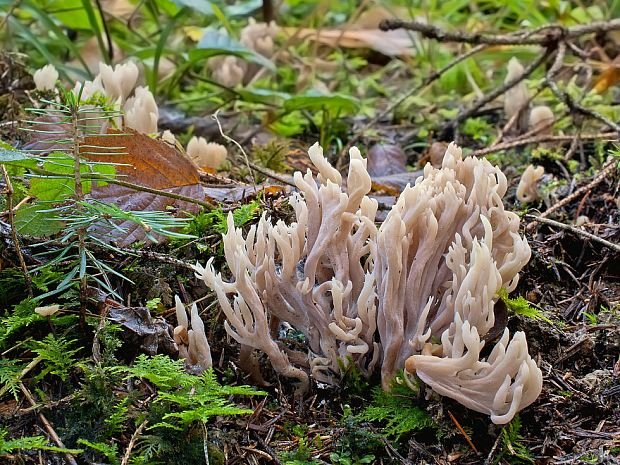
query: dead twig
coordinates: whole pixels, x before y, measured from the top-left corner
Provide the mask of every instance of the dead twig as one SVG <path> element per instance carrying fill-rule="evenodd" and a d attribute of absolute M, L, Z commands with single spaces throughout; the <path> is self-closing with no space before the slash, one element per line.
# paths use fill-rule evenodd
<path fill-rule="evenodd" d="M 17 379 L 21 380 L 43 359 L 39 356 L 35 358 L 22 370 Z M 11 386 L 12 385 L 8 383 L 0 388 L 0 399 L 8 391 Z"/>
<path fill-rule="evenodd" d="M 486 94 L 481 98 L 476 100 L 469 109 L 460 111 L 454 119 L 444 124 L 440 130 L 442 132 L 449 128 L 457 128 L 461 122 L 472 116 L 481 108 L 488 103 L 494 100 L 501 95 L 527 78 L 540 66 L 546 61 L 553 51 L 553 47 L 547 47 L 543 53 L 526 68 L 520 76 L 505 83 Z"/>
<path fill-rule="evenodd" d="M 545 218 L 555 211 L 569 203 L 583 194 L 591 190 L 599 184 L 606 178 L 616 169 L 617 160 L 613 159 L 604 165 L 601 171 L 591 182 L 577 190 L 552 206 L 548 209 L 535 217 L 538 219 Z M 536 219 L 527 225 L 526 229 L 531 230 L 536 226 Z M 582 139 L 586 138 L 582 135 Z"/>
<path fill-rule="evenodd" d="M 48 433 L 51 438 L 56 444 L 60 448 L 66 449 L 66 447 L 58 435 L 55 431 L 51 424 L 43 414 L 39 413 L 38 415 L 39 419 Z M 20 382 L 19 385 L 20 389 L 32 407 L 37 404 L 34 398 L 30 392 L 23 383 Z M 66 452 L 65 456 L 67 461 L 71 465 L 77 465 L 76 461 L 72 455 Z"/>
<path fill-rule="evenodd" d="M 34 197 L 30 196 L 27 196 L 24 198 L 19 202 L 12 208 L 12 212 L 13 214 L 17 212 L 21 207 L 27 204 L 28 204 L 34 200 Z M 9 215 L 9 211 L 7 210 L 1 213 L 0 214 L 0 218 L 8 217 Z"/>
<path fill-rule="evenodd" d="M 562 41 L 558 43 L 557 52 L 553 65 L 548 71 L 545 76 L 544 83 L 560 101 L 561 101 L 573 112 L 588 116 L 601 122 L 615 131 L 620 136 L 620 126 L 605 116 L 589 108 L 587 108 L 578 103 L 566 92 L 560 88 L 554 80 L 555 75 L 557 74 L 563 65 L 566 52 L 566 42 Z"/>
<path fill-rule="evenodd" d="M 495 440 L 494 444 L 488 454 L 486 459 L 484 463 L 484 465 L 489 465 L 493 463 L 496 454 L 498 449 L 501 442 L 504 426 L 497 436 L 496 440 Z"/>
<path fill-rule="evenodd" d="M 76 392 L 58 400 L 50 402 L 36 404 L 26 408 L 20 409 L 17 411 L 16 415 L 26 415 L 36 410 L 43 409 L 48 410 L 70 402 L 76 399 L 80 396 L 80 392 Z"/>
<path fill-rule="evenodd" d="M 396 101 L 391 104 L 384 110 L 379 113 L 367 123 L 353 136 L 345 147 L 341 152 L 340 162 L 351 147 L 357 143 L 361 139 L 368 129 L 374 126 L 382 119 L 392 112 L 408 98 L 417 93 L 441 77 L 445 73 L 455 66 L 474 55 L 485 49 L 487 45 L 479 45 L 464 53 L 458 56 L 449 63 L 440 69 L 432 73 L 428 76 L 417 86 L 408 91 Z M 337 167 L 341 170 L 346 163 L 339 163 Z"/>
<path fill-rule="evenodd" d="M 467 433 L 460 424 L 451 412 L 449 410 L 447 411 L 451 419 L 459 431 L 464 437 L 469 445 L 476 454 L 478 454 L 479 453 L 468 434 Z"/>
<path fill-rule="evenodd" d="M 129 461 L 131 452 L 138 438 L 147 424 L 148 420 L 144 420 L 133 433 L 129 442 L 121 463 L 121 465 L 127 465 Z"/>
<path fill-rule="evenodd" d="M 32 284 L 32 280 L 23 256 L 15 223 L 13 201 L 13 197 L 14 191 L 11 180 L 5 165 L 1 165 L 3 176 L 5 180 L 6 186 L 5 190 L 9 225 L 10 225 L 13 244 L 24 278 L 27 292 L 29 297 L 33 297 Z"/>
<path fill-rule="evenodd" d="M 546 142 L 571 142 L 575 139 L 576 135 L 557 136 L 549 135 L 541 135 L 532 137 L 515 139 L 493 146 L 471 152 L 471 156 L 481 156 L 513 148 L 524 145 L 535 144 Z M 578 137 L 582 140 L 602 140 L 607 139 L 612 140 L 616 139 L 616 133 L 599 133 L 597 134 L 582 134 Z"/>
<path fill-rule="evenodd" d="M 247 154 L 241 145 L 235 140 L 229 136 L 224 133 L 220 122 L 218 116 L 219 110 L 214 113 L 211 117 L 217 124 L 221 136 L 226 140 L 234 144 L 238 148 L 240 152 L 243 156 L 251 176 L 254 189 L 255 193 L 257 193 L 257 186 L 256 179 Z"/>
<path fill-rule="evenodd" d="M 600 237 L 572 226 L 553 220 L 536 215 L 526 214 L 525 217 L 534 221 L 528 225 L 528 229 L 531 224 L 541 223 L 567 230 L 581 236 L 597 242 L 617 252 L 620 252 L 620 245 L 615 244 Z M 578 284 L 580 282 L 577 280 Z"/>
<path fill-rule="evenodd" d="M 546 45 L 557 43 L 561 40 L 573 38 L 592 33 L 601 33 L 620 29 L 620 19 L 614 19 L 609 21 L 597 22 L 567 28 L 558 24 L 546 25 L 537 29 L 510 34 L 500 35 L 485 33 L 469 33 L 461 31 L 454 32 L 446 31 L 436 26 L 418 21 L 406 21 L 395 19 L 386 19 L 378 26 L 385 31 L 399 29 L 404 29 L 419 32 L 422 36 L 442 42 L 452 42 L 493 45 Z"/>
<path fill-rule="evenodd" d="M 260 166 L 252 162 L 248 161 L 249 166 L 254 170 L 267 177 L 275 180 L 281 183 L 294 187 L 297 187 L 292 181 L 277 173 L 273 171 L 266 168 Z"/>
<path fill-rule="evenodd" d="M 136 191 L 149 193 L 182 201 L 201 206 L 207 211 L 210 211 L 214 208 L 212 204 L 190 197 L 144 186 L 137 184 L 112 178 L 108 176 L 95 173 L 82 173 L 81 178 L 83 180 L 103 181 L 107 183 L 129 188 Z M 35 167 L 28 167 L 29 171 L 41 176 L 58 177 L 58 174 L 47 170 Z"/>

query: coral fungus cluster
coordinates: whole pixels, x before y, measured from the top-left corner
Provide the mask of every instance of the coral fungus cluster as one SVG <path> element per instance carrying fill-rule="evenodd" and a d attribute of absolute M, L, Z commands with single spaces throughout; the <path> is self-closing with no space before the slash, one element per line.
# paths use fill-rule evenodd
<path fill-rule="evenodd" d="M 129 61 L 113 67 L 104 63 L 99 63 L 99 72 L 92 81 L 76 82 L 73 91 L 83 105 L 88 106 L 93 103 L 100 104 L 96 99 L 101 98 L 111 107 L 122 111 L 124 117 L 122 122 L 119 117 L 116 126 L 124 126 L 146 134 L 154 134 L 158 132 L 159 108 L 150 88 L 137 85 L 139 78 L 139 69 L 135 63 Z M 195 136 L 190 139 L 187 147 L 186 154 L 199 168 L 214 169 L 218 168 L 227 159 L 227 150 L 223 145 L 212 142 L 207 142 L 204 138 Z M 47 65 L 35 72 L 33 77 L 37 91 L 48 91 L 54 89 L 58 78 L 58 73 L 53 65 Z M 162 139 L 173 145 L 177 144 L 173 134 L 168 130 L 163 132 Z M 100 121 L 103 130 L 111 119 L 107 116 L 101 115 Z M 91 117 L 91 124 L 97 118 Z"/>
<path fill-rule="evenodd" d="M 367 196 L 372 184 L 359 150 L 352 148 L 345 192 L 342 176 L 325 158 L 317 143 L 308 152 L 319 175 L 295 173 L 295 183 L 299 191 L 290 200 L 297 220 L 289 225 L 282 221 L 274 223 L 264 215 L 245 237 L 230 218 L 223 248 L 233 279 L 227 282 L 213 268 L 212 260 L 205 266 L 195 265 L 197 275 L 215 292 L 226 316 L 225 329 L 241 346 L 241 363 L 245 370 L 256 375 L 259 370 L 251 352 L 256 349 L 266 354 L 277 373 L 299 380 L 299 390 L 307 389 L 310 377 L 323 382 L 338 383 L 344 368 L 353 363 L 366 376 L 380 370 L 384 388 L 388 389 L 397 372 L 404 369 L 409 384 L 419 378 L 440 394 L 451 397 L 474 410 L 488 414 L 496 424 L 509 422 L 517 411 L 534 402 L 542 388 L 542 373 L 529 355 L 525 335 L 518 331 L 511 340 L 507 328 L 487 356 L 480 353 L 495 323 L 494 306 L 502 287 L 509 292 L 516 287 L 519 272 L 530 258 L 530 247 L 518 233 L 519 218 L 513 213 L 505 211 L 502 200 L 508 186 L 504 174 L 485 159 L 465 158 L 454 144 L 449 145 L 440 168 L 427 165 L 421 178 L 406 188 L 380 227 L 375 226 L 376 201 Z M 277 326 L 284 321 L 303 334 L 308 342 L 308 354 L 294 353 L 278 340 Z"/>

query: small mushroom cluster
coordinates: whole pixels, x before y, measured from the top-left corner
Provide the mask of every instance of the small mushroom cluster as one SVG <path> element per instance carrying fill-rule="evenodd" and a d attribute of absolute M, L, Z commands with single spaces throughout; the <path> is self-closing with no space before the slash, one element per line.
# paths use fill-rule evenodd
<path fill-rule="evenodd" d="M 179 356 L 185 359 L 190 366 L 194 366 L 200 371 L 206 370 L 212 366 L 212 360 L 210 348 L 206 335 L 203 321 L 200 317 L 195 302 L 192 306 L 188 316 L 187 310 L 177 295 L 175 297 L 177 324 L 173 332 L 173 338 L 179 349 Z"/>
<path fill-rule="evenodd" d="M 528 131 L 533 131 L 539 135 L 552 133 L 552 126 L 555 120 L 552 110 L 547 105 L 539 105 L 531 108 L 531 103 L 532 97 L 525 81 L 521 79 L 518 83 L 507 90 L 504 95 L 504 110 L 507 121 L 516 119 L 514 126 L 516 132 L 520 134 L 524 133 Z M 507 73 L 504 82 L 506 84 L 520 79 L 523 75 L 525 71 L 523 66 L 517 58 L 512 57 L 507 66 Z"/>
<path fill-rule="evenodd" d="M 122 110 L 124 115 L 124 126 L 146 134 L 154 134 L 158 132 L 159 108 L 152 93 L 147 87 L 137 86 L 139 75 L 139 70 L 136 64 L 130 61 L 122 64 L 118 64 L 113 67 L 104 63 L 99 63 L 99 72 L 92 81 L 76 82 L 73 91 L 84 105 L 89 105 L 89 101 L 102 97 L 110 104 Z M 201 169 L 214 170 L 221 166 L 227 158 L 227 150 L 223 145 L 207 141 L 201 137 L 192 137 L 187 146 L 186 155 Z M 33 78 L 38 91 L 46 91 L 54 89 L 58 78 L 58 73 L 53 65 L 47 65 L 34 72 Z M 170 131 L 164 131 L 161 138 L 171 144 L 176 145 L 176 139 Z M 102 114 L 100 119 L 102 128 L 106 127 L 109 118 Z M 92 125 L 97 113 L 93 112 L 90 118 Z M 256 42 L 265 45 L 259 37 L 255 37 Z M 116 125 L 122 125 L 120 119 Z"/>
<path fill-rule="evenodd" d="M 227 87 L 234 87 L 240 84 L 253 75 L 257 70 L 239 57 L 227 55 L 225 56 L 217 56 L 209 59 L 208 66 L 211 71 L 213 79 L 220 84 Z M 251 17 L 248 24 L 241 30 L 240 37 L 240 43 L 247 48 L 267 58 L 271 58 L 274 52 L 274 38 L 278 32 L 278 28 L 274 21 L 269 23 L 257 22 Z M 227 36 L 227 31 L 223 29 L 218 32 Z"/>

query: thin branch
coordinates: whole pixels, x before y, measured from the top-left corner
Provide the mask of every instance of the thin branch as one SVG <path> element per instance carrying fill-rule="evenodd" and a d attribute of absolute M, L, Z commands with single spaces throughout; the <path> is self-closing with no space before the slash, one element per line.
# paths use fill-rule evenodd
<path fill-rule="evenodd" d="M 439 78 L 445 73 L 460 63 L 483 50 L 488 46 L 483 44 L 475 47 L 467 52 L 460 55 L 439 70 L 435 71 L 429 75 L 417 86 L 408 91 L 396 101 L 391 104 L 384 110 L 379 113 L 361 128 L 352 138 L 341 152 L 341 155 L 346 154 L 350 148 L 358 142 L 362 138 L 366 131 L 375 125 L 379 121 L 395 110 L 399 106 L 409 97 L 419 92 Z"/>
<path fill-rule="evenodd" d="M 615 131 L 620 135 L 620 126 L 605 116 L 591 109 L 585 107 L 579 104 L 566 92 L 560 89 L 553 80 L 546 80 L 545 83 L 556 97 L 560 100 L 572 111 L 583 114 L 599 121 Z"/>
<path fill-rule="evenodd" d="M 404 29 L 419 32 L 422 36 L 442 42 L 452 42 L 493 45 L 540 45 L 547 46 L 565 39 L 577 37 L 587 34 L 620 30 L 620 19 L 614 19 L 610 21 L 598 22 L 567 28 L 558 24 L 550 24 L 534 30 L 517 32 L 513 34 L 499 35 L 487 33 L 469 33 L 462 31 L 453 32 L 444 30 L 436 26 L 418 21 L 406 21 L 395 19 L 386 19 L 380 25 L 380 29 L 387 31 L 397 29 Z"/>
<path fill-rule="evenodd" d="M 240 151 L 243 156 L 251 176 L 255 193 L 257 192 L 256 179 L 254 173 L 250 164 L 249 158 L 247 154 L 241 145 L 235 140 L 229 136 L 224 133 L 220 122 L 218 117 L 219 109 L 211 116 L 216 122 L 221 135 L 224 139 L 234 144 Z"/>
<path fill-rule="evenodd" d="M 35 357 L 20 373 L 17 378 L 17 379 L 21 380 L 35 367 L 44 359 L 40 356 Z M 11 386 L 12 385 L 8 383 L 3 385 L 0 389 L 0 398 L 4 396 Z"/>
<path fill-rule="evenodd" d="M 182 201 L 198 205 L 202 207 L 207 211 L 213 210 L 213 205 L 209 203 L 196 199 L 179 194 L 156 189 L 128 182 L 113 179 L 109 179 L 105 176 L 92 174 L 83 174 L 81 178 L 86 179 L 99 180 L 104 181 L 110 184 L 114 184 L 132 189 L 138 191 L 149 193 Z"/>
<path fill-rule="evenodd" d="M 600 121 L 615 131 L 620 135 L 620 126 L 605 116 L 591 109 L 585 107 L 576 102 L 567 92 L 559 88 L 554 78 L 560 70 L 563 65 L 566 52 L 566 42 L 562 41 L 558 43 L 557 53 L 553 64 L 546 74 L 544 82 L 545 84 L 559 100 L 563 102 L 570 110 L 579 113 L 589 116 Z"/>
<path fill-rule="evenodd" d="M 447 411 L 451 419 L 459 431 L 464 437 L 469 445 L 476 454 L 478 454 L 479 453 L 477 449 L 473 443 L 471 439 L 467 433 L 457 420 L 453 414 L 449 410 Z"/>
<path fill-rule="evenodd" d="M 103 181 L 109 184 L 113 184 L 129 188 L 138 191 L 149 193 L 182 201 L 198 205 L 209 211 L 213 209 L 213 205 L 209 203 L 196 199 L 179 194 L 156 189 L 112 178 L 108 176 L 95 173 L 81 173 L 81 179 L 85 180 Z M 35 167 L 28 167 L 29 171 L 42 176 L 49 176 L 58 177 L 60 173 L 57 173 Z"/>
<path fill-rule="evenodd" d="M 43 414 L 39 413 L 38 415 L 39 419 L 48 433 L 52 440 L 56 443 L 58 447 L 66 449 L 66 447 L 58 435 L 53 428 L 51 424 Z M 30 392 L 21 381 L 19 384 L 20 389 L 31 405 L 31 406 L 35 406 L 37 403 L 34 398 Z M 67 462 L 71 465 L 77 465 L 77 463 L 73 456 L 67 453 L 65 455 Z"/>
<path fill-rule="evenodd" d="M 34 197 L 30 196 L 26 196 L 12 208 L 13 215 L 14 214 L 23 206 L 27 204 L 28 204 L 34 200 Z M 0 218 L 8 217 L 10 212 L 7 210 L 5 211 L 0 213 Z"/>
<path fill-rule="evenodd" d="M 603 245 L 608 248 L 620 253 L 620 244 L 615 244 L 591 233 L 584 231 L 573 226 L 569 225 L 537 215 L 526 214 L 525 217 L 534 221 L 529 224 L 541 223 L 567 230 L 581 236 L 597 242 Z"/>
<path fill-rule="evenodd" d="M 591 190 L 599 184 L 606 178 L 616 169 L 617 160 L 613 159 L 604 165 L 600 173 L 588 184 L 578 189 L 570 195 L 566 197 L 536 217 L 536 220 L 529 223 L 526 229 L 531 230 L 535 227 L 537 221 L 548 216 L 555 211 L 569 203 L 583 194 Z"/>
<path fill-rule="evenodd" d="M 548 135 L 540 135 L 538 136 L 530 137 L 507 141 L 497 145 L 473 151 L 470 155 L 475 156 L 481 156 L 529 144 L 536 144 L 546 142 L 570 142 L 575 139 L 576 135 L 564 135 L 560 136 Z M 577 136 L 582 140 L 603 140 L 607 139 L 612 140 L 617 140 L 617 134 L 609 132 L 611 133 L 583 134 Z"/>
<path fill-rule="evenodd" d="M 291 180 L 286 178 L 275 172 L 266 168 L 260 166 L 252 162 L 248 161 L 249 166 L 254 170 L 264 175 L 265 176 L 273 179 L 284 184 L 294 187 L 297 187 Z"/>
<path fill-rule="evenodd" d="M 32 412 L 37 410 L 42 409 L 48 410 L 70 402 L 75 399 L 80 398 L 81 392 L 77 391 L 58 400 L 44 403 L 40 403 L 33 405 L 29 407 L 19 409 L 16 414 L 21 416 L 22 415 L 26 415 Z"/>
<path fill-rule="evenodd" d="M 503 142 L 503 139 L 514 126 L 519 118 L 521 113 L 527 109 L 529 110 L 530 106 L 534 100 L 543 89 L 538 89 L 534 94 L 530 95 L 528 99 L 500 130 L 496 139 L 491 143 L 490 147 L 496 146 Z M 524 138 L 539 135 L 555 124 L 557 118 L 554 118 L 550 121 L 549 121 L 543 125 L 538 126 L 524 133 L 520 134 L 517 138 Z"/>
<path fill-rule="evenodd" d="M 129 442 L 126 450 L 121 462 L 121 465 L 126 465 L 128 464 L 131 452 L 138 438 L 147 424 L 148 420 L 144 420 L 138 427 L 133 434 Z"/>
<path fill-rule="evenodd" d="M 468 110 L 463 110 L 451 121 L 447 123 L 441 128 L 441 132 L 450 127 L 455 128 L 464 120 L 472 116 L 481 108 L 488 103 L 492 101 L 528 77 L 541 65 L 548 59 L 552 52 L 552 48 L 550 46 L 528 66 L 521 75 L 503 84 L 487 94 L 483 98 L 476 100 L 472 106 Z"/>
<path fill-rule="evenodd" d="M 24 278 L 28 295 L 29 297 L 33 297 L 32 286 L 32 280 L 24 259 L 19 240 L 15 224 L 15 220 L 13 202 L 13 197 L 14 191 L 11 180 L 5 165 L 1 165 L 2 171 L 6 185 L 6 197 L 8 220 L 11 230 L 13 244 Z"/>

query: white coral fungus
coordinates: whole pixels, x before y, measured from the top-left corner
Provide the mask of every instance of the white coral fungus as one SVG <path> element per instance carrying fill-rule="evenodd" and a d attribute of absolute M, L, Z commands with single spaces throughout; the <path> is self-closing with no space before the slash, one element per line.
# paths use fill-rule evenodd
<path fill-rule="evenodd" d="M 517 411 L 532 403 L 541 391 L 542 374 L 529 355 L 524 334 L 517 332 L 511 341 L 507 330 L 486 359 L 479 358 L 484 338 L 495 325 L 494 305 L 501 287 L 509 292 L 516 287 L 519 272 L 531 257 L 527 241 L 518 234 L 519 216 L 504 210 L 502 199 L 508 187 L 504 174 L 485 159 L 465 158 L 454 144 L 449 145 L 440 168 L 427 165 L 421 178 L 405 189 L 379 229 L 374 223 L 378 203 L 366 195 L 372 187 L 365 160 L 356 148 L 352 148 L 345 193 L 341 174 L 329 164 L 317 143 L 308 152 L 319 175 L 295 173 L 295 183 L 301 193 L 290 198 L 297 220 L 289 225 L 279 220 L 275 225 L 264 215 L 245 238 L 229 216 L 223 249 L 233 278 L 228 283 L 212 267 L 212 260 L 205 266 L 195 265 L 197 276 L 215 291 L 227 319 L 225 326 L 230 335 L 242 345 L 242 354 L 254 348 L 266 353 L 277 372 L 300 380 L 300 389 L 305 389 L 309 383 L 298 354 L 286 349 L 278 339 L 273 323 L 286 322 L 304 334 L 308 342 L 308 363 L 313 379 L 334 384 L 351 362 L 363 373 L 368 375 L 380 367 L 383 385 L 387 389 L 398 370 L 406 369 L 409 377 L 416 375 L 438 393 L 451 397 L 470 408 L 490 415 L 494 423 L 507 423 Z M 250 373 L 258 367 L 245 366 Z"/>
<path fill-rule="evenodd" d="M 530 164 L 523 173 L 519 182 L 516 195 L 518 200 L 522 202 L 535 202 L 539 197 L 537 189 L 537 183 L 544 174 L 544 168 L 540 166 L 535 167 Z"/>
<path fill-rule="evenodd" d="M 53 90 L 55 88 L 55 84 L 59 77 L 58 71 L 56 69 L 52 64 L 48 64 L 39 69 L 34 72 L 33 79 L 35 83 L 36 90 L 41 91 Z"/>
<path fill-rule="evenodd" d="M 128 99 L 124 106 L 125 114 L 125 125 L 138 131 L 147 134 L 156 133 L 158 130 L 158 122 L 159 110 L 153 95 L 147 87 L 138 86 L 134 92 L 134 96 Z"/>
<path fill-rule="evenodd" d="M 186 360 L 190 366 L 196 366 L 201 370 L 205 370 L 212 367 L 212 360 L 210 348 L 205 332 L 204 324 L 199 316 L 197 307 L 195 303 L 191 307 L 189 320 L 185 308 L 178 296 L 175 296 L 175 306 L 178 325 L 175 327 L 173 332 L 174 340 L 179 349 L 179 355 Z"/>
<path fill-rule="evenodd" d="M 212 142 L 207 142 L 205 138 L 193 136 L 190 140 L 187 146 L 186 152 L 189 158 L 200 168 L 218 169 L 227 158 L 227 149 L 223 145 Z"/>
<path fill-rule="evenodd" d="M 99 74 L 108 97 L 113 101 L 119 98 L 123 101 L 127 98 L 136 84 L 138 78 L 139 72 L 138 68 L 134 62 L 128 62 L 123 64 L 118 64 L 113 68 L 109 65 L 101 63 L 99 67 Z"/>

